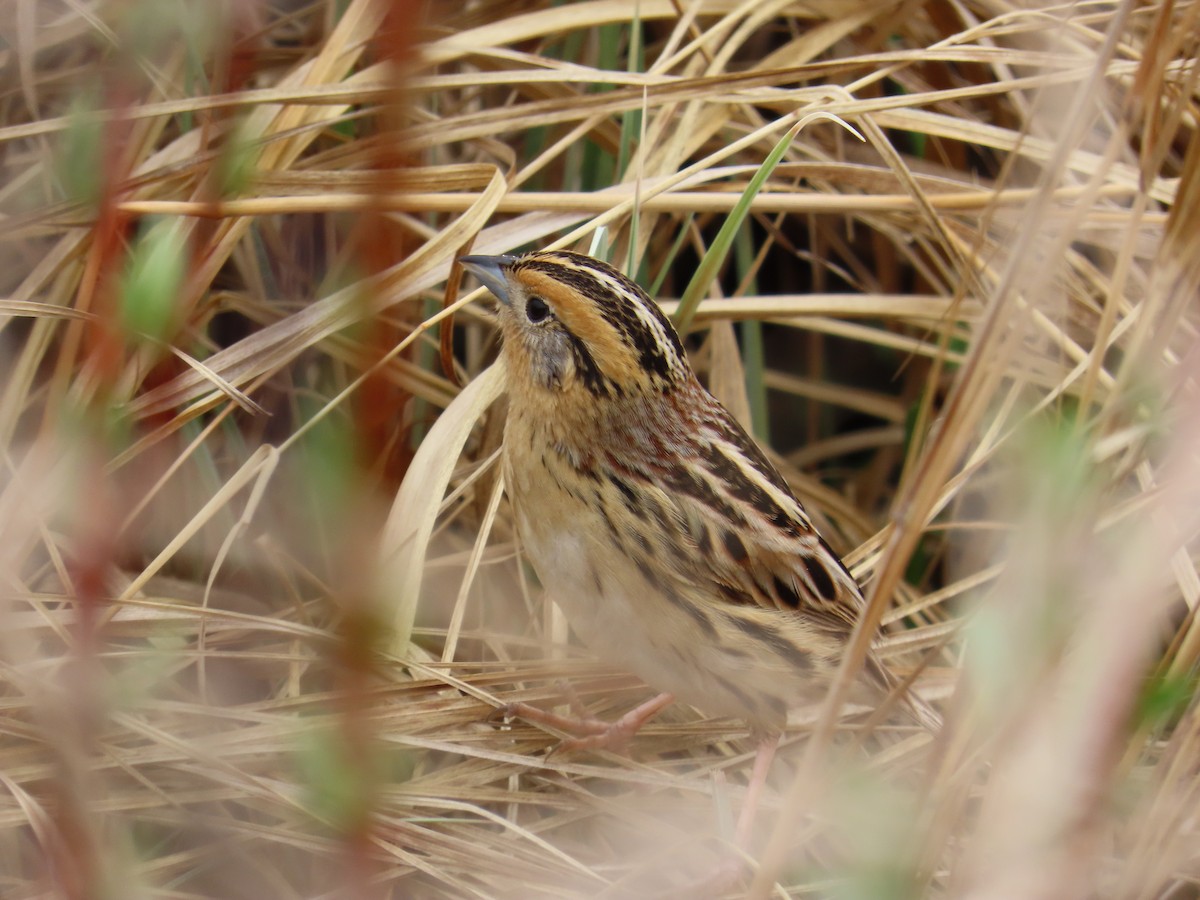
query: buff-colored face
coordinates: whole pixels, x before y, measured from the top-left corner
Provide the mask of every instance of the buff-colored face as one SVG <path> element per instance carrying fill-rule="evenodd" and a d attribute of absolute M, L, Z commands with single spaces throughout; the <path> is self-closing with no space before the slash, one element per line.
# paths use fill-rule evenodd
<path fill-rule="evenodd" d="M 517 257 L 464 257 L 463 265 L 476 275 L 499 299 L 506 358 L 510 365 L 527 371 L 531 382 L 549 391 L 567 391 L 581 387 L 597 397 L 618 397 L 649 390 L 665 392 L 689 372 L 677 335 L 665 316 L 643 291 L 617 271 L 588 258 L 565 252 L 549 252 Z"/>

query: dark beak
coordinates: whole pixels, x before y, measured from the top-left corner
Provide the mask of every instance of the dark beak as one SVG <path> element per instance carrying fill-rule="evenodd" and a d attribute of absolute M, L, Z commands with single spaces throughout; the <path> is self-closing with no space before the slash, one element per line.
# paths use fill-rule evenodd
<path fill-rule="evenodd" d="M 517 257 L 506 255 L 490 256 L 476 255 L 460 257 L 458 261 L 466 270 L 470 272 L 502 302 L 506 305 L 510 303 L 508 285 L 504 270 L 516 263 Z"/>

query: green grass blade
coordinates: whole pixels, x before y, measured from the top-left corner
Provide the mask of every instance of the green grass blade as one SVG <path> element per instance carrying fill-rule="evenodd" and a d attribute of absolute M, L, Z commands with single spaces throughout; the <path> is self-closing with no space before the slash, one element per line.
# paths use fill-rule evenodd
<path fill-rule="evenodd" d="M 790 146 L 794 138 L 804 126 L 815 119 L 822 118 L 833 119 L 863 141 L 862 135 L 838 117 L 826 113 L 818 112 L 803 117 L 783 135 L 758 169 L 702 259 L 696 271 L 684 292 L 675 316 L 676 327 L 681 333 L 687 330 L 703 297 L 717 276 L 733 244 L 734 237 L 750 210 L 755 198 Z"/>

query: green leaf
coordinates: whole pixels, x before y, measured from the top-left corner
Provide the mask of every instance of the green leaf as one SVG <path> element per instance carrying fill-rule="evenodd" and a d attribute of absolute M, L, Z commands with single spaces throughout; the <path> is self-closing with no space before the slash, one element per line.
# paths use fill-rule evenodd
<path fill-rule="evenodd" d="M 55 157 L 55 172 L 68 201 L 93 206 L 98 202 L 101 192 L 102 166 L 98 164 L 98 149 L 103 147 L 104 118 L 95 111 L 99 103 L 92 92 L 85 89 L 72 100 L 67 116 L 68 121 Z"/>
<path fill-rule="evenodd" d="M 221 148 L 217 163 L 218 189 L 221 197 L 226 198 L 239 196 L 245 193 L 254 176 L 258 159 L 258 146 L 250 135 L 243 120 L 231 132 Z"/>
<path fill-rule="evenodd" d="M 1139 721 L 1152 726 L 1168 725 L 1174 723 L 1191 703 L 1197 686 L 1195 679 L 1186 676 L 1169 678 L 1160 676 L 1151 679 L 1146 686 L 1139 700 L 1136 716 Z"/>
<path fill-rule="evenodd" d="M 687 330 L 701 301 L 717 276 L 733 244 L 734 237 L 750 210 L 755 198 L 790 146 L 794 138 L 805 125 L 818 118 L 832 119 L 845 127 L 861 140 L 865 140 L 858 132 L 839 118 L 830 114 L 818 112 L 806 115 L 784 134 L 755 173 L 743 194 L 723 224 L 718 234 L 700 262 L 696 271 L 684 292 L 675 315 L 675 325 L 681 333 Z"/>
<path fill-rule="evenodd" d="M 346 731 L 332 728 L 313 728 L 297 746 L 296 760 L 300 781 L 307 789 L 307 801 L 316 817 L 340 832 L 351 832 L 360 828 L 373 807 L 384 762 L 376 744 L 358 746 L 350 744 Z"/>
<path fill-rule="evenodd" d="M 145 229 L 134 247 L 124 276 L 120 295 L 122 323 L 130 336 L 137 340 L 164 341 L 173 326 L 177 300 L 184 278 L 187 249 L 182 227 L 178 220 L 158 220 Z"/>

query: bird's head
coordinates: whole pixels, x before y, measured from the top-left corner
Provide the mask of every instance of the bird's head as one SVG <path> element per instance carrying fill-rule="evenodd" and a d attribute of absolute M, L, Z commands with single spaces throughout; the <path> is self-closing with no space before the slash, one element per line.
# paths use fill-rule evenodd
<path fill-rule="evenodd" d="M 676 331 L 655 302 L 639 286 L 607 264 L 581 254 L 555 250 L 520 256 L 466 256 L 459 261 L 500 300 L 499 314 L 506 360 L 517 379 L 524 375 L 531 387 L 552 392 L 586 391 L 597 398 L 615 399 L 650 393 L 666 393 L 692 376 Z"/>

